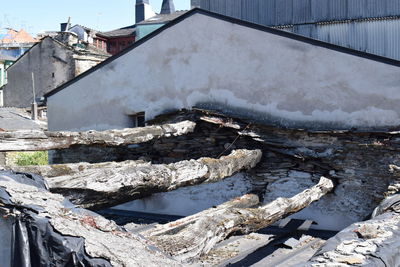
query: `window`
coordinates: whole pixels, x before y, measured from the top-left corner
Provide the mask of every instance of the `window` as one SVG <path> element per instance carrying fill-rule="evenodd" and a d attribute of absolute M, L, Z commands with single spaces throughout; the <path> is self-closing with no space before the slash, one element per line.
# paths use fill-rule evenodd
<path fill-rule="evenodd" d="M 131 120 L 132 127 L 144 127 L 145 125 L 145 112 L 140 112 L 130 115 L 129 116 Z"/>

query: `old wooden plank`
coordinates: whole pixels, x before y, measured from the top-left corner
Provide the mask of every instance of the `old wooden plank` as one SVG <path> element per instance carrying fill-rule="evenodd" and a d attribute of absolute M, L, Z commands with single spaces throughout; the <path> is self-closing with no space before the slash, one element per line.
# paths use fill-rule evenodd
<path fill-rule="evenodd" d="M 196 123 L 189 121 L 184 121 L 176 123 L 155 126 L 150 126 L 117 130 L 97 131 L 73 132 L 52 132 L 36 130 L 25 130 L 9 132 L 0 132 L 0 151 L 36 151 L 67 148 L 73 145 L 98 145 L 117 146 L 141 143 L 162 137 L 177 136 L 193 132 Z"/>
<path fill-rule="evenodd" d="M 208 210 L 199 215 L 194 215 L 196 219 L 187 223 L 188 217 L 171 223 L 164 227 L 159 227 L 144 234 L 147 237 L 154 242 L 154 244 L 177 259 L 184 261 L 189 261 L 198 258 L 207 253 L 219 242 L 225 239 L 234 232 L 240 232 L 247 233 L 259 230 L 290 214 L 297 212 L 318 200 L 334 188 L 334 183 L 328 178 L 322 177 L 318 184 L 290 198 L 279 198 L 274 201 L 262 206 L 258 208 L 239 208 L 223 205 Z M 179 224 L 185 225 L 177 231 L 170 231 Z"/>
<path fill-rule="evenodd" d="M 195 160 L 182 161 L 170 164 L 153 164 L 149 162 L 137 161 L 114 162 L 93 164 L 86 163 L 20 167 L 12 167 L 14 171 L 34 173 L 46 177 L 52 192 L 63 194 L 75 204 L 85 208 L 96 209 L 106 208 L 150 195 L 154 193 L 170 191 L 180 187 L 195 185 L 203 183 L 215 182 L 231 176 L 240 170 L 254 167 L 260 160 L 262 154 L 260 150 L 234 150 L 229 155 L 218 158 L 202 158 Z"/>

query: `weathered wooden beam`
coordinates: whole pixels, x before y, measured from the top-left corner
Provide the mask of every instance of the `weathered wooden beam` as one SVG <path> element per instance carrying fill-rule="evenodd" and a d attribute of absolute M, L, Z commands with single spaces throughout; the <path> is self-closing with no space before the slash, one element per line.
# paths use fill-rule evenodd
<path fill-rule="evenodd" d="M 318 184 L 290 198 L 279 198 L 270 203 L 258 208 L 238 208 L 229 203 L 208 210 L 196 215 L 176 221 L 149 231 L 144 234 L 147 238 L 154 242 L 154 244 L 175 258 L 184 261 L 189 261 L 197 258 L 207 253 L 219 242 L 225 239 L 233 233 L 238 232 L 247 233 L 256 231 L 263 228 L 288 215 L 299 211 L 319 199 L 334 188 L 334 183 L 328 178 L 322 177 Z"/>
<path fill-rule="evenodd" d="M 0 132 L 0 152 L 9 151 L 36 151 L 67 148 L 73 145 L 99 145 L 116 146 L 141 143 L 149 141 L 156 138 L 183 135 L 194 131 L 196 123 L 189 121 L 184 121 L 177 123 L 160 125 L 158 126 L 150 126 L 135 128 L 130 128 L 118 130 L 97 131 L 75 132 L 52 132 L 36 130 L 25 130 L 9 132 Z"/>
<path fill-rule="evenodd" d="M 78 206 L 91 209 L 99 209 L 113 206 L 140 198 L 159 192 L 171 191 L 181 187 L 219 181 L 243 169 L 248 169 L 253 167 L 260 161 L 262 154 L 260 150 L 237 150 L 218 159 L 210 158 L 203 158 L 169 164 L 153 164 L 149 162 L 135 161 L 116 162 L 93 164 L 83 163 L 40 166 L 18 167 L 12 167 L 14 171 L 34 173 L 44 176 L 49 184 L 51 191 L 62 194 Z"/>
<path fill-rule="evenodd" d="M 75 208 L 60 195 L 49 192 L 43 188 L 35 186 L 33 180 L 26 175 L 18 175 L 0 171 L 0 221 L 6 217 L 13 218 L 15 231 L 11 231 L 10 238 L 2 241 L 6 243 L 0 243 L 13 248 L 14 253 L 13 262 L 15 266 L 27 262 L 27 266 L 40 266 L 44 265 L 55 266 L 117 266 L 121 267 L 130 266 L 183 266 L 178 262 L 172 259 L 153 246 L 142 237 L 127 231 L 110 221 L 90 211 Z M 0 230 L 4 232 L 4 225 L 0 223 Z"/>
<path fill-rule="evenodd" d="M 205 210 L 201 212 L 195 214 L 166 224 L 159 225 L 142 234 L 149 236 L 155 236 L 172 235 L 177 233 L 181 230 L 194 223 L 208 216 L 213 216 L 213 214 L 217 215 L 222 210 L 234 208 L 241 208 L 241 209 L 254 207 L 260 203 L 258 195 L 250 194 L 246 194 L 246 195 L 239 197 L 224 203 L 214 208 Z"/>

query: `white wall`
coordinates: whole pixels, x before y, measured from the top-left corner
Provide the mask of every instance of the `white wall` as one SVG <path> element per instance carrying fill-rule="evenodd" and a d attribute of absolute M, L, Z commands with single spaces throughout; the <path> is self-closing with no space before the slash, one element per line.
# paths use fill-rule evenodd
<path fill-rule="evenodd" d="M 127 114 L 146 111 L 146 120 L 167 110 L 191 107 L 200 103 L 217 103 L 218 107 L 228 106 L 255 115 L 258 119 L 271 120 L 285 124 L 297 124 L 303 127 L 312 127 L 326 123 L 326 127 L 355 127 L 394 126 L 400 124 L 400 89 L 400 71 L 398 67 L 346 54 L 220 20 L 201 14 L 196 14 L 169 28 L 136 48 L 69 86 L 48 99 L 49 130 L 72 130 L 120 128 L 130 126 Z"/>

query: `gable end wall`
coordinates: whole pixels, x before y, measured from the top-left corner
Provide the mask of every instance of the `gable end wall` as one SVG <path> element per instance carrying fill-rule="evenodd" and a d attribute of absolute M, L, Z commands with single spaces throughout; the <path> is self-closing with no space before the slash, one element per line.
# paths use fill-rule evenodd
<path fill-rule="evenodd" d="M 291 126 L 311 128 L 324 128 L 377 127 L 396 126 L 400 124 L 400 107 L 397 103 L 400 99 L 400 71 L 399 67 L 336 51 L 250 28 L 202 14 L 193 14 L 175 25 L 166 29 L 136 48 L 110 62 L 48 98 L 49 130 L 75 130 L 123 128 L 132 126 L 129 114 L 145 111 L 147 120 L 168 110 L 201 106 L 222 109 L 270 122 Z"/>

